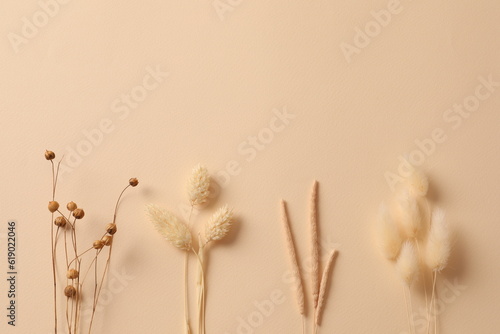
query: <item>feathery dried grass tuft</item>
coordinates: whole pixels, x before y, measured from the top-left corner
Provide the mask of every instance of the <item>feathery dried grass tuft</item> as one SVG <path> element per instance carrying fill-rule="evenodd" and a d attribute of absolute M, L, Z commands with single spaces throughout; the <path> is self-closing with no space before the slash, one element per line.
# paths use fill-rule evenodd
<path fill-rule="evenodd" d="M 295 287 L 296 295 L 300 315 L 305 315 L 304 295 L 304 291 L 301 278 L 299 266 L 292 235 L 288 219 L 288 216 L 286 208 L 286 204 L 283 199 L 281 202 L 281 215 L 283 226 L 285 230 L 285 235 L 287 244 L 287 248 L 289 255 L 292 267 L 292 274 L 296 283 Z"/>
<path fill-rule="evenodd" d="M 199 205 L 205 203 L 207 200 L 209 195 L 210 179 L 207 168 L 199 164 L 193 168 L 188 184 L 188 194 L 191 205 Z"/>
<path fill-rule="evenodd" d="M 231 229 L 233 222 L 233 210 L 228 208 L 225 204 L 223 207 L 217 210 L 205 227 L 205 231 L 206 243 L 209 243 L 210 241 L 214 241 L 223 239 L 228 233 Z"/>
<path fill-rule="evenodd" d="M 324 305 L 326 294 L 328 279 L 330 270 L 332 266 L 333 260 L 335 258 L 336 254 L 336 250 L 332 250 L 332 251 L 329 257 L 326 265 L 323 271 L 321 282 L 321 284 L 319 294 L 318 305 L 317 305 L 315 321 L 316 325 L 320 324 L 321 315 L 324 307 Z"/>
<path fill-rule="evenodd" d="M 312 279 L 313 303 L 314 307 L 316 308 L 318 303 L 320 284 L 320 271 L 319 248 L 318 236 L 317 219 L 317 196 L 318 182 L 314 181 L 310 199 L 310 216 L 311 238 L 312 265 L 311 271 Z"/>
<path fill-rule="evenodd" d="M 377 242 L 381 252 L 383 256 L 390 260 L 395 260 L 399 254 L 403 241 L 403 239 L 395 222 L 388 211 L 387 207 L 383 203 L 380 207 L 380 210 L 376 229 L 377 235 Z"/>
<path fill-rule="evenodd" d="M 408 238 L 415 238 L 418 234 L 421 229 L 422 225 L 422 217 L 418 203 L 417 198 L 410 194 L 409 190 L 406 190 L 399 194 L 398 199 L 397 198 L 400 211 L 400 222 L 403 229 L 405 233 Z"/>
<path fill-rule="evenodd" d="M 397 267 L 403 281 L 409 286 L 414 282 L 418 274 L 419 270 L 419 264 L 417 252 L 413 244 L 409 241 L 405 241 L 403 245 L 399 256 L 397 262 Z"/>
<path fill-rule="evenodd" d="M 192 246 L 192 237 L 187 225 L 181 222 L 169 211 L 156 205 L 151 204 L 147 206 L 148 216 L 158 232 L 168 241 L 174 246 L 187 251 L 191 250 Z"/>
<path fill-rule="evenodd" d="M 429 182 L 427 177 L 423 172 L 419 170 L 415 170 L 410 176 L 407 180 L 408 185 L 410 190 L 412 194 L 416 196 L 423 197 L 427 194 L 429 186 Z"/>
<path fill-rule="evenodd" d="M 426 249 L 426 260 L 427 264 L 430 269 L 438 272 L 444 269 L 447 265 L 451 250 L 451 243 L 449 230 L 445 218 L 445 212 L 441 209 L 435 209 L 432 214 L 431 226 Z"/>

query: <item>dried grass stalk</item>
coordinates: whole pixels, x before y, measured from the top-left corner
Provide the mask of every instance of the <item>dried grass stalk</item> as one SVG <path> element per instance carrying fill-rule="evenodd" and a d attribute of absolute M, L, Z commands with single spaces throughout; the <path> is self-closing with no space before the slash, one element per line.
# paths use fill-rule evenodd
<path fill-rule="evenodd" d="M 330 270 L 332 266 L 333 260 L 335 258 L 336 254 L 336 250 L 332 250 L 322 274 L 321 284 L 319 294 L 318 305 L 316 309 L 316 313 L 315 320 L 316 325 L 319 325 L 320 323 L 321 316 L 324 306 L 325 299 L 326 295 L 327 286 L 329 275 Z"/>
<path fill-rule="evenodd" d="M 299 266 L 292 235 L 289 223 L 288 216 L 286 208 L 286 204 L 283 199 L 281 202 L 281 216 L 286 238 L 287 248 L 289 255 L 292 267 L 292 273 L 296 284 L 295 286 L 296 296 L 300 314 L 303 315 L 305 314 L 304 296 L 304 290 L 301 277 L 300 272 Z"/>
<path fill-rule="evenodd" d="M 205 227 L 205 231 L 206 243 L 223 239 L 227 235 L 231 229 L 233 221 L 233 210 L 228 208 L 227 204 L 223 206 L 223 207 L 216 211 L 210 220 Z"/>
<path fill-rule="evenodd" d="M 208 171 L 206 167 L 199 164 L 193 168 L 188 184 L 188 194 L 191 205 L 199 205 L 204 203 L 207 201 L 209 194 L 210 181 L 210 177 Z"/>
<path fill-rule="evenodd" d="M 311 269 L 312 281 L 313 303 L 315 308 L 317 307 L 319 294 L 320 282 L 320 270 L 319 247 L 318 237 L 317 218 L 317 194 L 318 182 L 314 181 L 310 199 L 310 219 L 311 235 L 312 267 Z"/>
<path fill-rule="evenodd" d="M 187 225 L 181 222 L 169 211 L 163 208 L 153 204 L 147 205 L 147 211 L 150 219 L 159 233 L 168 241 L 173 245 L 183 250 L 190 251 L 192 247 L 192 238 L 191 233 Z"/>

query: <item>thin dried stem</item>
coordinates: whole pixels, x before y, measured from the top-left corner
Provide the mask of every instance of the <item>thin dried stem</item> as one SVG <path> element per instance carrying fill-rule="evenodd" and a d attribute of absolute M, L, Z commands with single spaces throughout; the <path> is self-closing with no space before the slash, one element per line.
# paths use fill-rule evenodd
<path fill-rule="evenodd" d="M 410 313 L 409 309 L 408 300 L 406 294 L 406 288 L 404 284 L 403 286 L 403 293 L 405 302 L 407 318 L 409 329 L 409 333 L 411 334 L 412 332 L 412 328 L 410 318 Z"/>
<path fill-rule="evenodd" d="M 56 245 L 54 239 L 54 212 L 51 215 L 51 257 L 52 261 L 53 281 L 53 285 L 54 289 L 53 293 L 54 305 L 54 326 L 55 334 L 57 334 L 58 329 L 57 308 L 57 288 L 56 265 L 56 258 L 55 260 Z M 55 197 L 56 183 L 56 178 L 54 168 L 54 164 L 52 160 L 51 159 L 52 179 L 52 201 Z"/>

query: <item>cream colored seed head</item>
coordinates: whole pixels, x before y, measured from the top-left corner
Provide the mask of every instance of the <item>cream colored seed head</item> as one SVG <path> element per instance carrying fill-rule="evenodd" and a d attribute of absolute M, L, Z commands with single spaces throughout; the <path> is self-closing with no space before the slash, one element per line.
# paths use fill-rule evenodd
<path fill-rule="evenodd" d="M 207 200 L 209 195 L 210 179 L 207 168 L 199 164 L 193 168 L 188 184 L 188 194 L 191 205 L 199 205 L 205 203 Z"/>
<path fill-rule="evenodd" d="M 67 204 L 67 209 L 72 212 L 73 211 L 76 209 L 77 209 L 77 204 L 72 201 Z"/>
<path fill-rule="evenodd" d="M 93 247 L 93 248 L 98 249 L 102 249 L 104 245 L 104 242 L 101 240 L 96 240 L 95 242 L 94 240 Z"/>
<path fill-rule="evenodd" d="M 109 235 L 113 235 L 117 232 L 117 228 L 116 224 L 112 223 L 111 223 L 107 225 L 106 228 L 107 233 L 111 234 Z"/>
<path fill-rule="evenodd" d="M 49 211 L 53 213 L 58 210 L 59 207 L 59 203 L 56 201 L 49 201 L 48 207 Z"/>
<path fill-rule="evenodd" d="M 221 208 L 213 215 L 211 219 L 207 224 L 205 228 L 205 232 L 206 242 L 214 241 L 223 239 L 228 233 L 231 229 L 233 222 L 233 213 L 232 209 L 229 209 L 227 205 L 226 205 Z"/>
<path fill-rule="evenodd" d="M 73 216 L 77 219 L 82 219 L 84 217 L 85 213 L 83 209 L 79 208 L 78 208 L 73 211 Z"/>
<path fill-rule="evenodd" d="M 75 279 L 79 277 L 79 273 L 78 271 L 74 269 L 70 269 L 70 271 L 69 269 L 66 275 L 68 279 Z"/>
<path fill-rule="evenodd" d="M 64 227 L 66 224 L 66 218 L 62 216 L 57 217 L 54 221 L 54 224 L 59 227 Z"/>

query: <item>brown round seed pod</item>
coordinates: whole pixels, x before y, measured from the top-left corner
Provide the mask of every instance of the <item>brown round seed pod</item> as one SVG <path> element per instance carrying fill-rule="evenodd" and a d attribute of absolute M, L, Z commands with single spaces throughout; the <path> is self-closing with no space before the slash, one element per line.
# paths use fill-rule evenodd
<path fill-rule="evenodd" d="M 131 178 L 129 181 L 130 186 L 134 187 L 138 185 L 139 182 L 137 178 Z"/>
<path fill-rule="evenodd" d="M 68 285 L 64 290 L 64 294 L 66 297 L 70 297 L 70 298 L 75 296 L 77 292 L 76 288 L 70 285 Z"/>
<path fill-rule="evenodd" d="M 68 279 L 75 279 L 79 277 L 79 273 L 78 271 L 74 269 L 70 269 L 69 271 L 68 269 L 67 275 L 66 275 Z"/>
<path fill-rule="evenodd" d="M 93 248 L 98 249 L 102 249 L 104 245 L 104 242 L 101 240 L 96 240 L 95 242 L 94 240 L 93 247 Z"/>
<path fill-rule="evenodd" d="M 59 207 L 59 203 L 56 201 L 49 201 L 48 207 L 49 211 L 53 213 L 53 212 L 57 211 Z"/>
<path fill-rule="evenodd" d="M 55 157 L 55 153 L 51 151 L 47 150 L 45 152 L 45 158 L 48 160 L 53 160 Z"/>
<path fill-rule="evenodd" d="M 77 204 L 72 201 L 67 204 L 67 209 L 70 211 L 75 211 L 73 210 L 77 209 Z"/>
<path fill-rule="evenodd" d="M 62 216 L 58 216 L 54 221 L 54 224 L 59 227 L 64 227 L 66 224 L 66 218 Z"/>
<path fill-rule="evenodd" d="M 111 234 L 109 235 L 113 235 L 117 232 L 117 228 L 116 224 L 112 223 L 111 223 L 107 225 L 106 228 L 107 233 Z"/>
<path fill-rule="evenodd" d="M 112 243 L 113 237 L 111 235 L 107 235 L 102 238 L 103 245 L 104 244 L 106 246 L 110 246 Z"/>
<path fill-rule="evenodd" d="M 73 212 L 73 216 L 77 219 L 81 219 L 83 218 L 85 214 L 84 210 L 80 208 L 76 208 Z"/>

